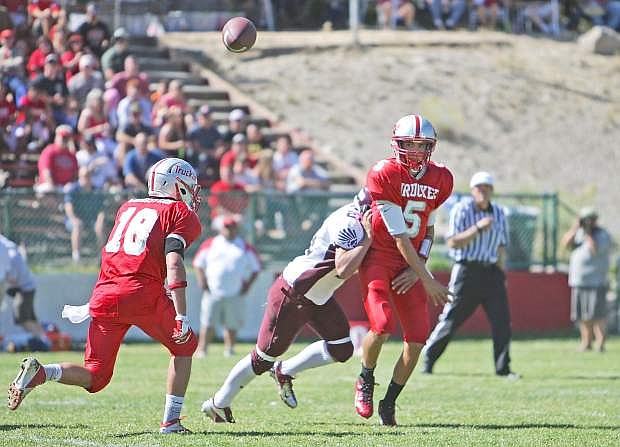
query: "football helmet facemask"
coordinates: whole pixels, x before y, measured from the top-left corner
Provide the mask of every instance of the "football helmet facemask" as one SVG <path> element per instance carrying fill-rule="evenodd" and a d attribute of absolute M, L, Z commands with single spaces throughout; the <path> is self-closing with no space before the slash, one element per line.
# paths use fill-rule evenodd
<path fill-rule="evenodd" d="M 391 140 L 391 146 L 394 152 L 395 158 L 415 174 L 417 174 L 424 170 L 430 160 L 433 151 L 437 142 L 437 138 L 435 130 L 430 122 L 425 118 L 417 114 L 405 116 L 398 120 L 393 129 Z"/>
<path fill-rule="evenodd" d="M 192 166 L 187 162 L 178 158 L 166 158 L 156 163 L 150 170 L 147 175 L 148 195 L 152 197 L 168 198 L 184 202 L 193 210 L 196 212 L 200 204 L 200 199 L 199 195 L 200 187 L 197 183 L 197 176 Z"/>

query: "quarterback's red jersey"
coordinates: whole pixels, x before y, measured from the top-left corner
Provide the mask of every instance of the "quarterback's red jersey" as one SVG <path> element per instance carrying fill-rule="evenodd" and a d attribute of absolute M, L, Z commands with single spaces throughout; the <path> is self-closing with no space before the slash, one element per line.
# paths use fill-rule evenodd
<path fill-rule="evenodd" d="M 90 314 L 95 317 L 110 317 L 147 315 L 154 311 L 157 299 L 162 296 L 166 270 L 164 246 L 166 237 L 173 237 L 182 241 L 186 249 L 201 234 L 201 226 L 198 216 L 184 202 L 167 199 L 148 198 L 130 200 L 120 207 L 108 241 L 102 250 L 101 271 L 90 301 Z"/>
<path fill-rule="evenodd" d="M 444 166 L 431 161 L 427 166 L 426 171 L 420 179 L 416 179 L 404 165 L 400 164 L 394 157 L 380 161 L 374 165 L 368 173 L 366 185 L 373 199 L 372 208 L 372 218 L 373 240 L 371 248 L 367 258 L 390 265 L 406 264 L 397 248 L 394 238 L 389 233 L 377 206 L 377 202 L 385 201 L 393 203 L 401 207 L 409 235 L 414 248 L 419 251 L 421 242 L 425 238 L 429 214 L 439 207 L 451 194 L 453 187 L 453 177 L 450 171 Z"/>

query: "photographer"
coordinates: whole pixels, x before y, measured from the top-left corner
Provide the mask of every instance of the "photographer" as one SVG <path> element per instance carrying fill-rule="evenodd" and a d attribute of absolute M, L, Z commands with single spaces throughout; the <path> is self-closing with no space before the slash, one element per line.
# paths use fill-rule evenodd
<path fill-rule="evenodd" d="M 598 215 L 593 208 L 584 208 L 579 213 L 579 218 L 562 238 L 562 243 L 567 249 L 572 250 L 570 258 L 569 277 L 568 281 L 571 288 L 571 319 L 579 322 L 581 341 L 578 350 L 582 352 L 592 348 L 592 339 L 594 334 L 596 350 L 603 353 L 606 331 L 606 319 L 607 315 L 606 296 L 609 284 L 607 276 L 610 264 L 610 253 L 614 243 L 608 232 L 597 224 Z"/>

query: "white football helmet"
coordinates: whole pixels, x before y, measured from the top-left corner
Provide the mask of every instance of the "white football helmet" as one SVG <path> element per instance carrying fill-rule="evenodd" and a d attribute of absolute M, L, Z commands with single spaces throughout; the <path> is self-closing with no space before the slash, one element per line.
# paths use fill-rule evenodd
<path fill-rule="evenodd" d="M 437 142 L 437 135 L 430 121 L 418 114 L 404 116 L 398 120 L 393 129 L 391 140 L 391 145 L 396 159 L 416 174 L 422 171 L 426 166 L 430 160 L 433 151 Z M 423 143 L 423 149 L 407 149 L 403 147 L 403 142 L 410 142 Z"/>
<path fill-rule="evenodd" d="M 200 200 L 199 195 L 200 187 L 197 183 L 197 176 L 195 171 L 189 163 L 179 158 L 166 158 L 156 163 L 149 171 L 147 175 L 148 195 L 152 197 L 167 198 L 182 201 L 195 211 L 197 210 L 200 204 Z"/>

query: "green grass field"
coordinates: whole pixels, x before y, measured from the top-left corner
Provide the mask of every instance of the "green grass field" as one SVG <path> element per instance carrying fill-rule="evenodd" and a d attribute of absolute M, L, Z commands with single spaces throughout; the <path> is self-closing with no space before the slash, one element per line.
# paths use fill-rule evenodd
<path fill-rule="evenodd" d="M 399 399 L 397 412 L 398 428 L 379 427 L 377 415 L 366 421 L 355 415 L 353 407 L 353 384 L 359 368 L 359 359 L 306 372 L 294 382 L 300 406 L 292 411 L 279 401 L 275 385 L 267 375 L 258 378 L 239 395 L 233 406 L 237 424 L 214 424 L 199 411 L 201 402 L 214 392 L 239 357 L 223 358 L 221 345 L 214 345 L 208 358 L 196 360 L 184 409 L 185 423 L 195 434 L 162 437 L 157 431 L 163 408 L 163 391 L 168 357 L 160 346 L 138 344 L 122 346 L 113 382 L 100 393 L 91 396 L 83 390 L 50 383 L 32 392 L 16 412 L 4 411 L 0 424 L 0 446 L 276 446 L 511 446 L 620 446 L 620 338 L 610 340 L 606 354 L 575 352 L 576 339 L 517 340 L 513 344 L 513 368 L 524 376 L 518 382 L 496 378 L 492 373 L 490 340 L 457 340 L 451 344 L 431 377 L 415 373 Z M 376 404 L 385 391 L 400 345 L 392 342 L 384 349 L 377 372 Z M 0 359 L 0 379 L 7 386 L 13 378 L 23 355 L 1 354 Z M 81 361 L 81 353 L 52 353 L 39 356 L 43 362 Z M 241 353 L 249 352 L 251 345 L 238 346 Z M 297 352 L 303 345 L 295 345 L 291 353 Z"/>

